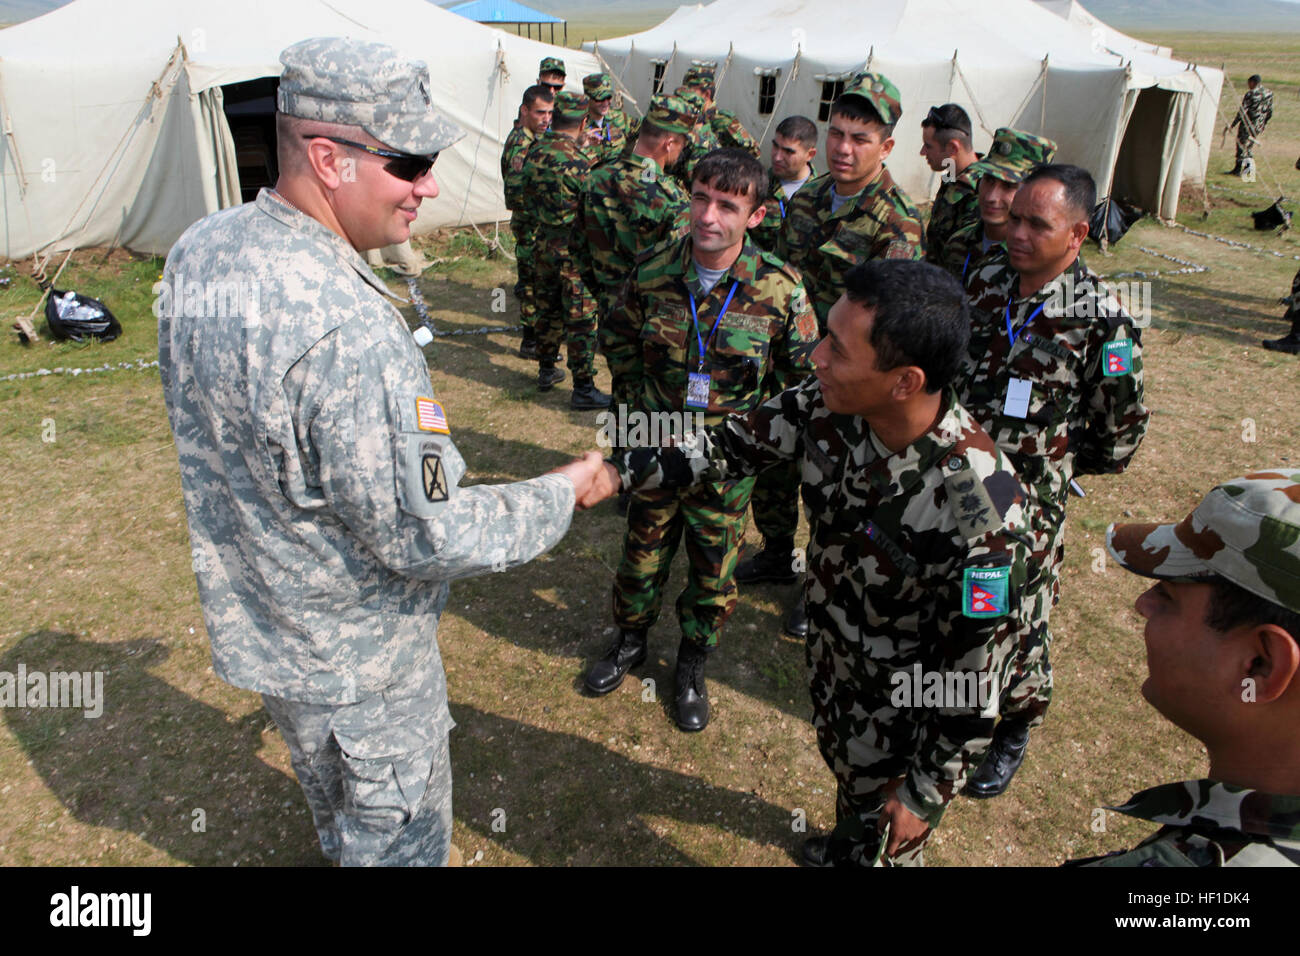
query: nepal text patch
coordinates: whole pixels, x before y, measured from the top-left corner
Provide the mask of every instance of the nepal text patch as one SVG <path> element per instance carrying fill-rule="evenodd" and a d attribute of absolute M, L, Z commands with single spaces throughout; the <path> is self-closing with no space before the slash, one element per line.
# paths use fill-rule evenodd
<path fill-rule="evenodd" d="M 965 568 L 963 575 L 962 600 L 962 615 L 974 618 L 991 618 L 1005 616 L 1009 611 L 1009 591 L 1010 567 L 995 568 Z"/>
<path fill-rule="evenodd" d="M 1129 374 L 1132 369 L 1132 341 L 1127 339 L 1105 342 L 1103 360 L 1104 364 L 1103 375 L 1110 377 L 1115 377 Z"/>

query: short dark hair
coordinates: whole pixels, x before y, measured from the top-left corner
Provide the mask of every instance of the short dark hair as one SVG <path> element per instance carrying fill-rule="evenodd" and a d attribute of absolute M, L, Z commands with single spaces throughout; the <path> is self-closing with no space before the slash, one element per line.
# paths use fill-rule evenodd
<path fill-rule="evenodd" d="M 962 287 L 952 275 L 933 264 L 914 260 L 879 259 L 867 261 L 850 269 L 844 276 L 845 293 L 851 302 L 876 310 L 869 339 L 877 355 L 876 370 L 885 371 L 904 365 L 916 365 L 925 373 L 927 392 L 934 393 L 946 388 L 953 380 L 967 353 L 970 335 L 969 313 Z"/>
<path fill-rule="evenodd" d="M 564 116 L 557 110 L 552 117 L 551 127 L 555 130 L 568 130 L 577 128 L 583 123 L 586 117 L 585 111 L 576 117 Z"/>
<path fill-rule="evenodd" d="M 1063 185 L 1067 202 L 1081 219 L 1088 220 L 1096 205 L 1096 185 L 1090 173 L 1078 166 L 1066 164 L 1045 164 L 1037 167 L 1023 180 L 1022 187 L 1037 181 L 1050 179 Z"/>
<path fill-rule="evenodd" d="M 972 128 L 969 115 L 959 104 L 947 103 L 930 109 L 926 116 L 922 121 L 921 127 L 935 129 L 935 138 L 943 146 L 957 140 L 963 148 L 968 150 L 972 148 L 971 132 Z"/>
<path fill-rule="evenodd" d="M 768 177 L 761 163 L 748 152 L 733 148 L 724 148 L 711 151 L 700 160 L 693 170 L 692 183 L 700 182 L 719 190 L 741 196 L 749 196 L 752 187 L 753 210 L 763 203 L 768 191 Z"/>
<path fill-rule="evenodd" d="M 531 109 L 535 106 L 536 101 L 540 99 L 546 102 L 550 103 L 554 102 L 555 95 L 551 88 L 542 84 L 539 84 L 528 87 L 524 92 L 522 102 L 525 107 Z"/>
<path fill-rule="evenodd" d="M 1248 78 L 1248 82 L 1252 82 L 1261 83 L 1263 78 L 1258 74 L 1254 74 Z"/>
<path fill-rule="evenodd" d="M 1217 575 L 1206 580 L 1212 588 L 1203 623 L 1222 634 L 1239 626 L 1275 625 L 1287 631 L 1296 641 L 1300 643 L 1300 614 L 1259 596 L 1223 577 Z"/>
<path fill-rule="evenodd" d="M 814 122 L 805 116 L 799 115 L 792 115 L 782 120 L 775 129 L 775 135 L 798 142 L 806 149 L 810 149 L 816 146 L 818 138 L 818 131 Z"/>
<path fill-rule="evenodd" d="M 830 113 L 831 118 L 840 115 L 863 122 L 869 122 L 881 125 L 884 129 L 884 137 L 892 136 L 895 124 L 885 122 L 873 105 L 863 97 L 856 94 L 841 95 L 833 102 Z"/>

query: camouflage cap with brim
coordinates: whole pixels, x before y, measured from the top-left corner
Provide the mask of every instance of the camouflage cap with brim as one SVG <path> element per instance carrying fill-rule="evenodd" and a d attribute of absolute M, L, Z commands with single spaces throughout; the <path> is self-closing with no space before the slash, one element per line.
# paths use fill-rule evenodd
<path fill-rule="evenodd" d="M 882 74 L 867 72 L 855 76 L 847 82 L 841 97 L 855 96 L 866 100 L 886 124 L 896 124 L 902 116 L 901 97 L 898 90 L 890 80 Z"/>
<path fill-rule="evenodd" d="M 328 123 L 359 127 L 385 146 L 400 152 L 425 156 L 445 150 L 465 135 L 464 131 L 434 107 L 429 92 L 429 74 L 425 62 L 411 58 L 385 44 L 346 38 L 329 37 L 308 39 L 287 47 L 279 56 L 283 69 L 277 95 L 278 111 L 291 116 Z"/>
<path fill-rule="evenodd" d="M 557 73 L 563 75 L 567 75 L 565 65 L 562 59 L 555 57 L 546 57 L 541 60 L 539 67 L 539 74 L 552 73 Z"/>
<path fill-rule="evenodd" d="M 645 117 L 646 122 L 666 132 L 689 136 L 696 123 L 696 111 L 679 97 L 661 94 L 652 99 Z"/>
<path fill-rule="evenodd" d="M 599 101 L 612 98 L 614 92 L 612 79 L 608 73 L 594 73 L 583 78 L 583 90 L 590 99 Z"/>
<path fill-rule="evenodd" d="M 967 167 L 967 174 L 973 178 L 987 176 L 1012 184 L 1019 184 L 1035 167 L 1052 162 L 1058 146 L 1053 140 L 1004 126 L 995 132 L 993 142 L 986 156 Z"/>
<path fill-rule="evenodd" d="M 704 96 L 697 89 L 686 86 L 681 86 L 675 91 L 674 96 L 687 104 L 697 115 L 703 112 L 706 107 L 706 101 Z"/>
<path fill-rule="evenodd" d="M 566 90 L 556 93 L 554 102 L 553 115 L 564 120 L 576 120 L 582 117 L 588 110 L 588 100 L 584 95 Z"/>
<path fill-rule="evenodd" d="M 711 71 L 706 72 L 701 68 L 692 67 L 687 73 L 683 80 L 683 86 L 700 91 L 704 95 L 709 98 L 714 97 L 716 92 L 716 83 L 714 75 Z"/>
<path fill-rule="evenodd" d="M 1148 577 L 1180 581 L 1196 581 L 1217 575 L 1266 600 L 1300 614 L 1300 469 L 1252 473 L 1217 485 L 1191 514 L 1177 524 L 1112 524 L 1107 531 L 1107 549 L 1126 569 Z"/>

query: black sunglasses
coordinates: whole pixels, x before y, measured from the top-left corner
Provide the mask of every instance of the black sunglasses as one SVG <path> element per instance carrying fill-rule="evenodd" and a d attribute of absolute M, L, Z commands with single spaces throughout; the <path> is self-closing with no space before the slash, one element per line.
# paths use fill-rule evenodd
<path fill-rule="evenodd" d="M 971 130 L 965 126 L 953 123 L 944 116 L 939 107 L 931 107 L 922 125 L 933 127 L 937 129 L 951 129 L 965 134 L 969 137 Z"/>
<path fill-rule="evenodd" d="M 397 178 L 408 182 L 412 182 L 428 173 L 438 156 L 438 152 L 427 156 L 415 155 L 377 148 L 342 138 L 304 134 L 303 139 L 324 138 L 332 142 L 362 150 L 373 155 L 390 159 L 383 167 L 386 171 Z"/>

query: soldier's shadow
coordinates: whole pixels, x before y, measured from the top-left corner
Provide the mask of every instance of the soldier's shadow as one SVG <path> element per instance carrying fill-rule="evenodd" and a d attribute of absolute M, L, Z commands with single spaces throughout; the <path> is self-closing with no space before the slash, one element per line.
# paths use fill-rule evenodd
<path fill-rule="evenodd" d="M 1152 293 L 1161 306 L 1161 312 L 1153 317 L 1153 327 L 1169 332 L 1211 337 L 1231 344 L 1258 347 L 1261 339 L 1280 337 L 1290 329 L 1282 319 L 1285 308 L 1277 300 L 1290 289 L 1280 287 L 1276 295 L 1252 295 L 1237 291 L 1229 292 L 1181 279 L 1165 283 Z"/>

